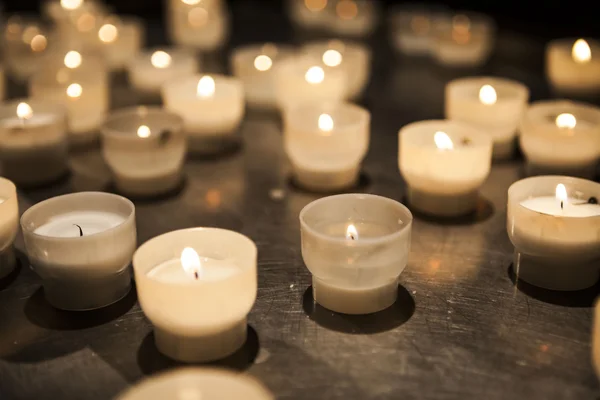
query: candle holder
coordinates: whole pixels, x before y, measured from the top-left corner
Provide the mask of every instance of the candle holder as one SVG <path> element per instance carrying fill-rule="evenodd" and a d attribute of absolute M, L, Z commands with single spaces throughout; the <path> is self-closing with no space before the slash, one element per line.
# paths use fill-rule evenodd
<path fill-rule="evenodd" d="M 73 25 L 80 28 L 79 31 L 86 32 L 85 28 L 94 22 L 94 19 L 106 14 L 108 10 L 105 5 L 100 2 L 92 0 L 45 0 L 42 5 L 42 11 L 43 15 L 52 21 L 56 25 L 60 27 L 69 26 Z"/>
<path fill-rule="evenodd" d="M 310 29 L 325 29 L 330 18 L 330 10 L 331 6 L 327 0 L 312 1 L 298 0 L 287 0 L 287 9 L 289 16 L 293 23 L 299 27 Z"/>
<path fill-rule="evenodd" d="M 167 5 L 168 9 L 167 30 L 172 42 L 180 46 L 196 49 L 205 52 L 213 51 L 222 47 L 226 42 L 229 36 L 230 25 L 228 12 L 224 3 L 220 0 L 199 1 L 193 0 L 168 0 Z"/>
<path fill-rule="evenodd" d="M 186 141 L 183 129 L 183 120 L 177 115 L 166 111 L 161 108 L 141 106 L 122 110 L 110 114 L 102 128 L 103 142 L 103 156 L 113 173 L 117 189 L 122 193 L 135 196 L 150 196 L 169 192 L 178 186 L 182 179 L 182 169 L 186 152 Z"/>
<path fill-rule="evenodd" d="M 286 109 L 284 116 L 284 143 L 285 149 L 294 169 L 294 178 L 299 185 L 309 190 L 323 192 L 331 192 L 351 187 L 356 184 L 359 178 L 361 163 L 367 152 L 369 146 L 370 126 L 370 112 L 363 108 L 349 103 L 307 103 Z"/>
<path fill-rule="evenodd" d="M 500 160 L 508 159 L 514 156 L 517 128 L 526 109 L 529 97 L 529 90 L 525 85 L 509 79 L 488 77 L 471 77 L 454 80 L 446 85 L 445 94 L 445 118 L 467 123 L 490 135 L 494 141 L 493 158 Z"/>
<path fill-rule="evenodd" d="M 244 95 L 242 82 L 236 78 L 216 74 L 214 75 L 197 75 L 179 78 L 168 82 L 163 86 L 162 93 L 163 102 L 166 109 L 178 114 L 184 119 L 184 129 L 188 138 L 188 148 L 191 153 L 198 154 L 213 154 L 229 147 L 238 140 L 236 133 L 244 115 Z"/>
<path fill-rule="evenodd" d="M 560 94 L 587 97 L 592 97 L 600 93 L 600 42 L 589 39 L 560 39 L 549 42 L 546 48 L 546 75 L 554 91 Z"/>
<path fill-rule="evenodd" d="M 593 199 L 600 199 L 600 184 L 582 179 L 563 176 L 540 176 L 521 180 L 511 185 L 508 191 L 507 230 L 509 237 L 515 248 L 513 268 L 517 278 L 539 287 L 554 290 L 570 291 L 584 289 L 594 285 L 600 276 L 600 206 Z"/>
<path fill-rule="evenodd" d="M 50 30 L 36 17 L 28 16 L 15 15 L 8 18 L 4 27 L 2 38 L 2 44 L 4 52 L 4 61 L 8 73 L 13 77 L 19 81 L 25 81 L 42 65 L 41 61 L 45 57 L 47 50 Z"/>
<path fill-rule="evenodd" d="M 371 0 L 333 0 L 331 9 L 330 20 L 326 21 L 325 27 L 333 33 L 337 35 L 360 37 L 368 36 L 373 33 L 378 21 L 378 6 L 377 1 Z"/>
<path fill-rule="evenodd" d="M 0 279 L 9 275 L 14 269 L 16 265 L 16 259 L 14 254 L 13 243 L 17 234 L 18 230 L 19 213 L 16 186 L 9 180 L 4 178 L 0 178 Z"/>
<path fill-rule="evenodd" d="M 246 374 L 240 374 L 222 369 L 200 368 L 187 367 L 164 373 L 145 379 L 140 383 L 120 394 L 116 400 L 144 400 L 177 399 L 219 400 L 224 399 L 265 400 L 275 400 L 274 395 L 258 381 Z"/>
<path fill-rule="evenodd" d="M 535 101 L 527 110 L 520 124 L 520 146 L 527 160 L 527 169 L 530 174 L 549 173 L 559 173 L 592 178 L 595 174 L 596 165 L 600 155 L 598 140 L 598 131 L 600 127 L 600 108 L 591 105 L 565 100 Z"/>
<path fill-rule="evenodd" d="M 25 186 L 34 186 L 54 181 L 66 174 L 68 170 L 68 152 L 67 123 L 66 114 L 64 108 L 56 104 L 28 99 L 19 99 L 0 105 L 0 161 L 2 165 L 4 175 L 18 184 Z"/>
<path fill-rule="evenodd" d="M 389 307 L 396 301 L 398 288 L 398 278 L 406 266 L 409 252 L 413 216 L 406 207 L 395 201 L 380 196 L 360 194 L 346 194 L 322 198 L 307 205 L 300 213 L 302 248 L 302 256 L 307 267 L 313 275 L 313 299 L 322 306 L 333 311 L 345 314 L 367 314 L 377 312 Z"/>
<path fill-rule="evenodd" d="M 246 101 L 249 106 L 260 109 L 276 109 L 275 78 L 276 68 L 282 61 L 291 57 L 294 53 L 294 49 L 290 46 L 267 43 L 266 44 L 250 45 L 237 48 L 233 51 L 230 60 L 233 75 L 242 81 L 244 88 L 244 92 Z"/>
<path fill-rule="evenodd" d="M 135 208 L 132 202 L 123 197 L 107 193 L 97 192 L 82 192 L 55 197 L 36 204 L 22 214 L 21 223 L 27 254 L 32 267 L 41 278 L 46 298 L 51 305 L 59 309 L 78 311 L 97 309 L 110 305 L 124 297 L 129 292 L 131 285 L 131 273 L 129 267 L 136 245 Z"/>
<path fill-rule="evenodd" d="M 132 17 L 126 17 L 111 15 L 102 19 L 103 23 L 98 25 L 93 31 L 92 41 L 89 45 L 92 49 L 104 55 L 107 65 L 111 70 L 118 71 L 125 70 L 128 65 L 133 61 L 144 45 L 145 27 L 141 19 Z"/>
<path fill-rule="evenodd" d="M 390 16 L 391 36 L 392 42 L 396 50 L 402 54 L 419 56 L 431 54 L 434 48 L 435 41 L 434 30 L 436 22 L 444 17 L 447 12 L 447 8 L 436 5 L 425 5 L 418 3 L 394 8 Z"/>
<path fill-rule="evenodd" d="M 224 358 L 234 353 L 245 343 L 247 334 L 247 315 L 255 302 L 257 290 L 257 250 L 255 244 L 248 238 L 236 232 L 214 228 L 193 228 L 170 232 L 154 238 L 143 244 L 134 254 L 133 265 L 140 304 L 145 314 L 153 324 L 156 345 L 160 352 L 176 360 L 187 362 L 204 362 Z"/>
<path fill-rule="evenodd" d="M 425 214 L 442 217 L 455 217 L 471 213 L 476 209 L 479 196 L 478 191 L 490 172 L 492 153 L 492 141 L 489 136 L 469 126 L 458 122 L 445 120 L 430 120 L 412 123 L 402 128 L 399 133 L 399 167 L 408 187 L 408 200 L 411 208 Z"/>

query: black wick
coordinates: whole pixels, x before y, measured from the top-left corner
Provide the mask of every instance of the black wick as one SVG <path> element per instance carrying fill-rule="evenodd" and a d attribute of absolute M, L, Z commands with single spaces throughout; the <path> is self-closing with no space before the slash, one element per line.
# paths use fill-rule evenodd
<path fill-rule="evenodd" d="M 80 226 L 76 224 L 73 225 L 76 226 L 77 226 L 79 230 L 79 234 L 81 234 L 78 236 L 82 237 L 83 236 L 83 232 L 81 226 Z"/>
<path fill-rule="evenodd" d="M 159 144 L 163 146 L 169 141 L 172 135 L 172 132 L 169 130 L 164 130 L 159 133 Z"/>
<path fill-rule="evenodd" d="M 199 275 L 197 271 L 194 271 L 194 275 L 196 280 L 199 279 Z"/>
<path fill-rule="evenodd" d="M 461 143 L 462 145 L 467 146 L 471 144 L 471 139 L 464 137 L 466 138 L 462 138 Z"/>
<path fill-rule="evenodd" d="M 564 207 L 564 203 L 562 200 L 560 204 L 561 204 L 561 209 L 565 208 Z"/>
<path fill-rule="evenodd" d="M 579 203 L 575 203 L 572 205 L 576 205 L 593 204 L 598 204 L 598 200 L 597 198 L 592 196 L 592 197 L 589 198 L 588 201 L 584 201 Z"/>

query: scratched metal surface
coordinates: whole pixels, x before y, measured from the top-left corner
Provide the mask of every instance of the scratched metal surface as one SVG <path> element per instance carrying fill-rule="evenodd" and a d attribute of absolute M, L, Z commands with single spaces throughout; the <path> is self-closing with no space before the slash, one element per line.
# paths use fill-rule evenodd
<path fill-rule="evenodd" d="M 509 275 L 512 247 L 505 232 L 506 190 L 521 174 L 521 160 L 495 165 L 481 192 L 485 200 L 475 217 L 449 222 L 415 218 L 409 266 L 402 275 L 399 301 L 390 309 L 372 316 L 352 317 L 336 315 L 312 304 L 309 274 L 301 259 L 298 214 L 301 208 L 319 196 L 293 188 L 289 181 L 289 166 L 282 150 L 279 122 L 272 116 L 249 113 L 241 128 L 242 150 L 215 160 L 190 160 L 186 165 L 187 183 L 176 195 L 148 201 L 136 201 L 139 243 L 171 230 L 195 226 L 215 226 L 236 230 L 251 237 L 259 247 L 259 286 L 257 302 L 249 316 L 250 335 L 243 349 L 218 365 L 243 371 L 262 380 L 281 399 L 596 399 L 600 391 L 590 363 L 591 304 L 598 288 L 573 295 L 558 294 L 514 284 Z M 101 311 L 77 314 L 55 311 L 44 302 L 39 278 L 28 268 L 21 237 L 17 239 L 22 266 L 16 273 L 0 282 L 0 399 L 109 399 L 143 377 L 178 366 L 159 354 L 153 344 L 152 327 L 140 309 L 133 292 L 117 305 Z M 548 96 L 541 72 L 542 46 L 525 38 L 502 32 L 495 58 L 481 71 L 445 71 L 426 62 L 393 58 L 381 34 L 373 42 L 376 49 L 374 77 L 362 102 L 373 112 L 372 144 L 364 165 L 364 179 L 356 190 L 402 200 L 405 188 L 397 167 L 397 131 L 403 124 L 420 119 L 442 117 L 444 83 L 464 74 L 496 74 L 524 80 L 532 89 L 534 99 Z M 106 189 L 109 177 L 97 149 L 71 155 L 72 177 L 50 187 L 19 192 L 22 211 L 45 198 L 74 191 Z M 230 45 L 273 38 L 296 41 L 304 37 L 289 30 L 281 19 L 265 12 L 263 30 L 254 29 L 258 21 L 251 2 L 234 13 L 236 31 Z M 115 84 L 114 105 L 133 104 L 138 100 L 121 84 Z M 160 29 L 152 28 L 151 42 L 161 43 Z M 219 70 L 218 57 L 211 59 L 211 69 Z"/>

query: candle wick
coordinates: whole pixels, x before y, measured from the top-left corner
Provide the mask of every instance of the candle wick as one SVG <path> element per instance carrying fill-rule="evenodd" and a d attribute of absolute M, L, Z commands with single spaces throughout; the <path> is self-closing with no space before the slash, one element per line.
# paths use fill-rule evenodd
<path fill-rule="evenodd" d="M 76 226 L 77 226 L 79 230 L 79 236 L 81 237 L 83 236 L 83 232 L 81 226 L 80 226 L 76 224 L 73 225 Z"/>
<path fill-rule="evenodd" d="M 355 238 L 353 234 L 350 235 L 351 240 L 355 240 Z"/>
<path fill-rule="evenodd" d="M 565 202 L 561 201 L 561 209 L 564 209 L 564 203 Z"/>
<path fill-rule="evenodd" d="M 199 275 L 197 271 L 194 271 L 194 275 L 196 280 L 200 279 L 199 278 Z"/>

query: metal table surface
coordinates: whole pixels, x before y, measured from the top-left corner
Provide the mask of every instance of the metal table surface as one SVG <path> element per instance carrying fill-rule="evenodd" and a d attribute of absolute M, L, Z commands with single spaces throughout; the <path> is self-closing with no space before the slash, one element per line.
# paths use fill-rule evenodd
<path fill-rule="evenodd" d="M 573 294 L 544 291 L 511 279 L 512 247 L 505 230 L 507 188 L 522 176 L 522 159 L 495 165 L 482 190 L 483 201 L 476 215 L 451 222 L 415 217 L 409 265 L 401 276 L 400 296 L 394 307 L 372 316 L 339 316 L 312 303 L 310 276 L 301 259 L 298 215 L 303 206 L 320 196 L 295 188 L 289 181 L 289 166 L 283 150 L 278 118 L 249 111 L 240 130 L 244 145 L 239 151 L 219 158 L 187 161 L 185 168 L 187 183 L 175 195 L 135 202 L 139 243 L 171 230 L 197 226 L 215 226 L 239 231 L 253 239 L 259 248 L 258 298 L 249 318 L 248 342 L 238 353 L 216 365 L 243 371 L 263 381 L 281 399 L 593 399 L 600 393 L 590 360 L 591 307 L 599 287 Z M 108 399 L 146 376 L 178 366 L 158 353 L 153 343 L 152 326 L 141 311 L 134 291 L 118 304 L 96 312 L 72 313 L 55 310 L 45 302 L 38 277 L 28 268 L 20 235 L 16 241 L 21 266 L 13 275 L 0 281 L 0 399 Z M 373 79 L 362 101 L 373 114 L 371 145 L 358 191 L 402 200 L 406 189 L 397 167 L 397 130 L 406 123 L 421 119 L 442 117 L 444 84 L 452 78 L 470 74 L 492 74 L 518 79 L 530 85 L 533 100 L 549 96 L 541 71 L 543 44 L 509 32 L 500 32 L 496 54 L 487 66 L 477 71 L 451 71 L 424 61 L 396 58 L 388 48 L 382 33 L 372 40 L 375 51 Z M 72 176 L 50 187 L 19 191 L 21 212 L 35 203 L 55 195 L 84 190 L 106 190 L 109 176 L 98 149 L 72 153 Z M 229 45 L 275 38 L 263 30 L 280 32 L 280 40 L 299 40 L 277 15 L 261 11 L 261 21 L 250 2 L 234 12 L 234 35 Z M 120 82 L 113 93 L 115 106 L 135 103 L 135 96 Z M 150 42 L 161 43 L 160 30 L 152 28 Z"/>

